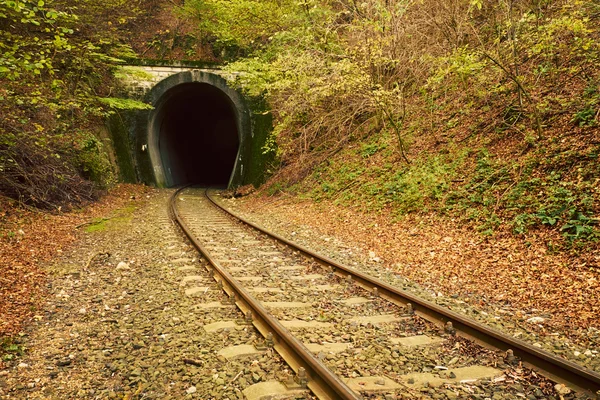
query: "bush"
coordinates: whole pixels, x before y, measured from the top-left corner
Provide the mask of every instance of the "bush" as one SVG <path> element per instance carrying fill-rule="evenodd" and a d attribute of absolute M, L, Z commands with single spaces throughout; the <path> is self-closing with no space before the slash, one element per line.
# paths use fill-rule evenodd
<path fill-rule="evenodd" d="M 82 177 L 94 182 L 104 189 L 114 182 L 114 176 L 111 164 L 103 149 L 103 144 L 93 135 L 88 133 L 84 135 L 77 141 L 76 146 L 79 150 L 75 162 L 78 169 Z"/>
<path fill-rule="evenodd" d="M 0 142 L 0 192 L 7 196 L 18 200 L 22 203 L 45 209 L 60 209 L 66 205 L 80 204 L 93 199 L 97 196 L 98 192 L 95 184 L 82 178 L 78 172 L 68 160 L 68 154 L 55 152 L 27 137 L 23 136 L 17 137 L 13 136 Z"/>

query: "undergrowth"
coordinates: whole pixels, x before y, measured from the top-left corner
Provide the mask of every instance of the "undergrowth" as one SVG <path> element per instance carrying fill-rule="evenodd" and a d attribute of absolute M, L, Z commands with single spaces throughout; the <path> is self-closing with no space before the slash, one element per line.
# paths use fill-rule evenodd
<path fill-rule="evenodd" d="M 75 2 L 71 0 L 0 0 L 0 113 L 2 117 L 0 128 L 0 194 L 16 200 L 21 204 L 56 211 L 83 204 L 96 198 L 100 192 L 115 183 L 116 177 L 106 148 L 98 133 L 102 129 L 105 119 L 116 109 L 133 109 L 149 107 L 142 103 L 112 97 L 119 92 L 112 73 L 123 57 L 132 55 L 131 49 L 120 40 L 120 28 L 116 28 L 136 19 L 142 11 L 119 0 L 108 0 L 101 4 L 88 0 Z"/>
<path fill-rule="evenodd" d="M 284 189 L 318 201 L 326 200 L 366 212 L 389 211 L 396 219 L 412 213 L 428 213 L 433 212 L 471 224 L 484 235 L 491 235 L 504 229 L 518 235 L 525 235 L 532 230 L 549 229 L 560 232 L 568 246 L 583 246 L 600 238 L 598 226 L 599 168 L 598 158 L 600 145 L 584 151 L 539 148 L 523 158 L 503 159 L 496 157 L 486 147 L 474 148 L 452 145 L 444 152 L 424 155 L 408 165 L 395 161 L 393 152 L 388 151 L 390 137 L 355 144 L 336 157 L 318 167 L 306 182 Z"/>

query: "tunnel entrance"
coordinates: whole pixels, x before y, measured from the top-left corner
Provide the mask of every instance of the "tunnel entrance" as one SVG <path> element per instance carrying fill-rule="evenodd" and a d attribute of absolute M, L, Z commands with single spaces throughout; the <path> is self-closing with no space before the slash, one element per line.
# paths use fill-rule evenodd
<path fill-rule="evenodd" d="M 240 146 L 240 138 L 235 108 L 228 95 L 215 86 L 201 82 L 191 82 L 180 84 L 169 89 L 164 95 L 156 109 L 158 120 L 155 126 L 158 130 L 158 148 L 166 185 L 174 186 L 191 183 L 213 186 L 228 186 L 233 173 Z"/>

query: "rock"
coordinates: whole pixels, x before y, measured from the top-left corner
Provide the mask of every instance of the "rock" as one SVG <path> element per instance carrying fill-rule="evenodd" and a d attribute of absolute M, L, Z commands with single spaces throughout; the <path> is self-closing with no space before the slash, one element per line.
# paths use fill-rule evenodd
<path fill-rule="evenodd" d="M 144 344 L 143 342 L 135 342 L 133 345 L 133 349 L 138 350 L 146 346 Z"/>
<path fill-rule="evenodd" d="M 458 397 L 458 395 L 454 392 L 451 390 L 446 390 L 445 393 L 446 397 L 450 400 L 456 400 Z"/>
<path fill-rule="evenodd" d="M 539 317 L 532 317 L 528 319 L 527 318 L 527 322 L 532 323 L 537 323 L 535 324 L 543 323 L 545 320 L 545 318 Z"/>
<path fill-rule="evenodd" d="M 28 364 L 21 362 L 23 363 L 20 363 L 16 366 L 19 368 L 28 368 L 29 366 Z"/>
<path fill-rule="evenodd" d="M 192 386 L 190 387 L 186 390 L 187 395 L 188 394 L 192 394 L 196 392 L 197 390 L 198 389 L 194 386 Z"/>
<path fill-rule="evenodd" d="M 522 385 L 520 384 L 516 384 L 513 386 L 516 391 L 521 393 L 524 392 L 524 389 Z"/>
<path fill-rule="evenodd" d="M 122 261 L 118 263 L 116 269 L 119 270 L 129 270 L 130 268 L 128 263 Z"/>
<path fill-rule="evenodd" d="M 73 361 L 69 358 L 65 358 L 58 360 L 56 363 L 57 366 L 62 367 L 70 365 L 72 362 Z"/>
<path fill-rule="evenodd" d="M 560 395 L 563 396 L 568 394 L 571 393 L 571 389 L 566 386 L 563 384 L 556 384 L 554 387 L 555 391 Z"/>

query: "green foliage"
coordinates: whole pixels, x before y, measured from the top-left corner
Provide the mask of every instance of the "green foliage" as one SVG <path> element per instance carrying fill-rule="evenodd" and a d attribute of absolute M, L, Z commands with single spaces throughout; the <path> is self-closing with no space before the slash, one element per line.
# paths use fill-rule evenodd
<path fill-rule="evenodd" d="M 396 173 L 392 181 L 383 186 L 383 194 L 385 198 L 394 203 L 395 208 L 401 213 L 407 213 L 417 211 L 425 211 L 429 209 L 429 206 L 444 198 L 448 191 L 457 166 L 459 161 L 450 162 L 444 156 L 435 156 L 422 161 L 418 161 L 411 165 L 404 168 Z"/>
<path fill-rule="evenodd" d="M 369 15 L 354 13 L 343 7 L 334 7 L 322 2 L 314 1 L 290 4 L 288 12 L 291 16 L 269 40 L 263 41 L 261 51 L 257 51 L 254 56 L 230 64 L 227 69 L 237 73 L 237 82 L 252 95 L 265 94 L 274 105 L 275 129 L 266 149 L 271 152 L 277 147 L 281 163 L 299 169 L 290 183 L 296 181 L 307 174 L 314 165 L 326 159 L 351 140 L 369 135 L 383 128 L 396 133 L 400 151 L 404 157 L 405 140 L 401 131 L 403 119 L 404 85 L 384 76 L 386 69 L 393 68 L 396 63 L 389 55 L 381 52 L 379 46 L 389 46 L 388 38 L 379 37 L 382 30 L 392 23 L 392 16 L 381 1 L 379 6 L 367 11 L 384 19 L 375 24 Z M 372 33 L 374 42 L 369 42 L 365 48 L 359 40 L 350 45 L 340 36 L 349 26 L 344 22 L 349 18 L 355 18 L 356 26 L 351 25 L 352 34 L 360 35 L 359 29 L 367 29 Z"/>
<path fill-rule="evenodd" d="M 565 224 L 560 229 L 570 242 L 579 239 L 598 239 L 598 233 L 596 229 L 598 221 L 577 210 L 572 210 L 569 215 Z"/>
<path fill-rule="evenodd" d="M 589 126 L 593 126 L 597 124 L 596 120 L 596 116 L 599 110 L 589 104 L 587 107 L 580 111 L 578 111 L 574 116 L 572 121 L 581 127 Z"/>
<path fill-rule="evenodd" d="M 290 18 L 294 18 L 295 1 L 255 0 L 186 0 L 180 11 L 185 15 L 196 17 L 201 31 L 207 40 L 215 40 L 217 49 L 238 50 L 245 54 L 261 46 L 272 39 L 275 34 L 290 23 Z"/>
<path fill-rule="evenodd" d="M 269 186 L 269 187 L 267 190 L 267 194 L 268 196 L 272 196 L 284 191 L 285 188 L 283 184 L 281 183 L 276 183 L 273 185 Z"/>
<path fill-rule="evenodd" d="M 529 23 L 526 27 L 531 34 L 524 36 L 526 40 L 527 51 L 530 56 L 542 56 L 548 61 L 556 61 L 556 53 L 576 57 L 593 58 L 599 49 L 597 41 L 593 37 L 594 32 L 589 17 L 582 6 L 582 0 L 564 4 L 562 11 L 557 17 L 544 21 L 540 21 L 538 16 L 532 13 L 523 16 L 524 20 Z"/>
<path fill-rule="evenodd" d="M 106 105 L 111 109 L 118 110 L 148 110 L 153 109 L 153 106 L 143 102 L 137 100 L 125 98 L 115 98 L 107 97 L 105 98 L 98 98 L 98 101 Z"/>
<path fill-rule="evenodd" d="M 310 196 L 316 200 L 331 199 L 347 204 L 361 204 L 365 210 L 378 210 L 391 206 L 398 216 L 417 211 L 426 211 L 436 207 L 449 193 L 452 182 L 464 160 L 464 155 L 451 160 L 443 155 L 416 160 L 412 163 L 396 169 L 390 164 L 381 168 L 369 167 L 369 158 L 375 156 L 377 152 L 386 149 L 389 140 L 393 140 L 391 135 L 374 142 L 363 145 L 350 153 L 346 152 L 343 164 L 333 163 L 316 169 L 311 178 L 317 182 Z M 384 153 L 380 157 L 387 157 Z"/>
<path fill-rule="evenodd" d="M 370 210 L 389 208 L 399 214 L 438 211 L 470 223 L 487 236 L 502 228 L 524 235 L 539 228 L 563 233 L 567 242 L 593 240 L 597 231 L 594 216 L 598 216 L 598 179 L 597 157 L 590 147 L 597 134 L 600 99 L 598 79 L 600 13 L 596 2 L 585 0 L 514 1 L 376 0 L 365 2 L 314 0 L 299 1 L 213 0 L 187 0 L 184 8 L 186 15 L 195 17 L 207 40 L 215 42 L 215 49 L 225 49 L 231 62 L 225 68 L 248 94 L 266 97 L 272 109 L 275 127 L 263 151 L 276 153 L 281 166 L 270 189 L 274 194 L 309 177 L 305 188 L 314 200 L 326 199 Z"/>
<path fill-rule="evenodd" d="M 566 159 L 562 153 L 547 158 L 544 167 L 550 172 L 540 173 L 538 158 L 533 156 L 530 163 L 520 165 L 508 160 L 500 161 L 492 159 L 487 150 L 483 149 L 478 153 L 476 165 L 469 182 L 447 196 L 445 205 L 454 213 L 465 212 L 467 218 L 479 223 L 482 231 L 490 232 L 500 226 L 503 221 L 510 221 L 509 225 L 516 234 L 525 234 L 531 229 L 544 227 L 562 232 L 567 240 L 571 242 L 582 239 L 591 240 L 597 236 L 596 221 L 591 217 L 594 213 L 594 183 L 584 180 L 575 183 L 566 180 L 559 171 L 564 163 L 581 163 L 580 176 L 597 175 L 594 164 L 587 164 L 584 160 L 594 157 L 594 152 L 586 155 L 574 152 Z"/>
<path fill-rule="evenodd" d="M 39 75 L 45 70 L 50 74 L 54 73 L 53 57 L 56 53 L 60 54 L 73 49 L 66 36 L 73 33 L 72 25 L 77 19 L 73 16 L 47 7 L 43 1 L 22 1 L 0 0 L 0 17 L 2 21 L 1 26 L 12 27 L 16 25 L 27 28 L 27 35 L 15 29 L 1 29 L 2 39 L 0 43 L 0 78 L 6 78 L 10 80 L 15 80 L 26 74 Z"/>
<path fill-rule="evenodd" d="M 372 156 L 378 152 L 378 151 L 387 147 L 386 145 L 382 145 L 378 143 L 366 143 L 368 144 L 363 144 L 361 147 L 361 153 L 362 157 L 367 158 L 368 158 Z"/>
<path fill-rule="evenodd" d="M 583 103 L 583 108 L 575 113 L 572 121 L 580 127 L 589 127 L 598 125 L 598 117 L 600 114 L 600 84 L 596 81 L 591 81 L 584 90 L 581 99 Z"/>
<path fill-rule="evenodd" d="M 40 207 L 57 209 L 64 205 L 89 200 L 97 193 L 93 184 L 82 179 L 91 179 L 103 188 L 112 181 L 112 172 L 104 150 L 94 133 L 114 107 L 145 107 L 139 104 L 109 97 L 114 88 L 110 71 L 121 62 L 118 56 L 130 53 L 128 47 L 118 43 L 110 30 L 88 29 L 92 23 L 96 25 L 109 23 L 102 15 L 112 6 L 129 7 L 125 1 L 111 0 L 100 5 L 90 1 L 79 2 L 76 8 L 70 0 L 0 0 L 0 113 L 3 117 L 3 123 L 0 127 L 0 190 L 3 194 Z"/>
<path fill-rule="evenodd" d="M 482 58 L 478 51 L 471 48 L 467 45 L 458 48 L 448 55 L 438 57 L 434 62 L 439 65 L 434 73 L 429 77 L 428 82 L 429 86 L 438 87 L 442 84 L 456 80 L 461 84 L 460 88 L 464 89 L 474 78 L 476 81 L 486 79 L 486 75 L 482 73 L 488 65 L 488 61 Z"/>

